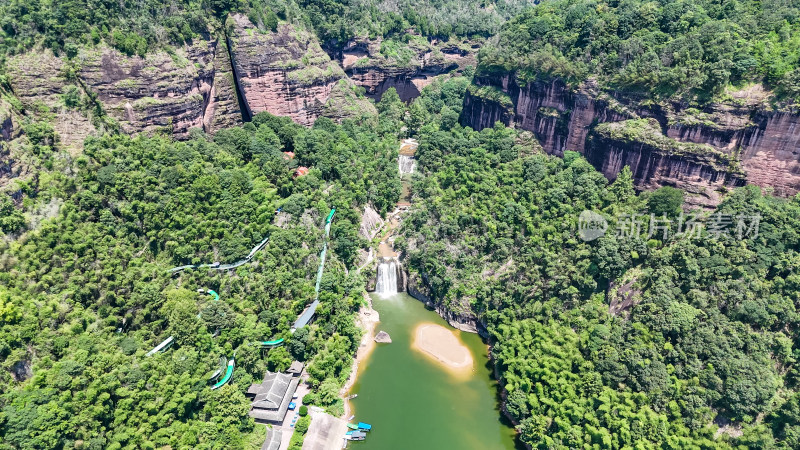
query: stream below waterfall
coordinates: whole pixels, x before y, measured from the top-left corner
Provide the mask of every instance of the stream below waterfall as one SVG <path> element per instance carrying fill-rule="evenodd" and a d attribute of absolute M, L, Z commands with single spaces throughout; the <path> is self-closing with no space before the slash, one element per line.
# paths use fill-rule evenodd
<path fill-rule="evenodd" d="M 351 403 L 355 420 L 370 423 L 373 427 L 365 441 L 351 443 L 352 448 L 390 450 L 502 450 L 515 448 L 514 431 L 500 413 L 497 383 L 492 379 L 487 347 L 477 335 L 453 330 L 456 336 L 469 350 L 475 362 L 474 371 L 466 376 L 457 376 L 429 357 L 412 348 L 415 327 L 427 323 L 450 327 L 439 315 L 404 293 L 394 293 L 372 294 L 373 307 L 379 312 L 381 320 L 375 329 L 390 333 L 392 344 L 378 344 L 371 354 L 360 366 L 358 376 L 350 394 L 359 394 Z M 384 274 L 395 273 L 394 262 L 385 263 Z"/>
<path fill-rule="evenodd" d="M 391 226 L 381 242 L 375 291 L 372 295 L 373 308 L 379 313 L 380 320 L 375 330 L 388 332 L 392 342 L 388 344 L 378 344 L 365 360 L 359 364 L 355 382 L 348 393 L 359 395 L 350 401 L 351 413 L 355 415 L 354 421 L 370 423 L 373 427 L 365 441 L 350 442 L 352 447 L 380 450 L 508 450 L 516 448 L 515 430 L 501 412 L 498 385 L 492 377 L 492 367 L 488 357 L 488 347 L 478 335 L 453 330 L 439 315 L 405 293 L 398 293 L 401 267 L 389 239 L 392 233 Z M 414 339 L 418 328 L 442 327 L 438 340 L 454 340 L 447 334 L 450 329 L 454 339 L 465 347 L 460 349 L 462 355 L 471 354 L 473 363 L 457 373 L 421 351 Z M 411 204 L 409 176 L 415 172 L 417 141 L 408 138 L 401 145 L 398 167 L 403 187 L 403 193 L 398 206 Z"/>

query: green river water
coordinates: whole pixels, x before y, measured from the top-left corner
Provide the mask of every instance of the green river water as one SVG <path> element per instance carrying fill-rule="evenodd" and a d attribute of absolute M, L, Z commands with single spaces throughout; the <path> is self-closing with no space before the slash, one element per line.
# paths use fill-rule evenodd
<path fill-rule="evenodd" d="M 411 348 L 414 330 L 417 324 L 427 322 L 448 326 L 437 314 L 406 294 L 401 293 L 388 298 L 373 295 L 373 307 L 379 312 L 381 321 L 375 329 L 388 332 L 393 342 L 389 344 L 378 344 L 367 360 L 361 363 L 357 380 L 350 393 L 359 395 L 351 403 L 355 420 L 369 423 L 374 427 L 365 441 L 351 443 L 352 448 L 363 450 L 473 450 L 494 450 L 515 449 L 514 430 L 502 422 L 498 404 L 496 382 L 491 378 L 486 346 L 477 335 L 459 332 L 459 338 L 471 351 L 476 364 L 476 372 L 467 378 L 454 375 L 426 356 Z"/>

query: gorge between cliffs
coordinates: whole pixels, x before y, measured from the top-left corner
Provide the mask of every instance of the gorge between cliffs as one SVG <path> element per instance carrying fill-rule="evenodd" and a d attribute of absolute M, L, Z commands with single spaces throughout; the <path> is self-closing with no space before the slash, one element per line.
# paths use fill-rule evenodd
<path fill-rule="evenodd" d="M 773 0 L 297 0 L 2 1 L 0 5 L 0 449 L 151 449 L 312 450 L 340 448 L 405 450 L 630 449 L 800 449 L 800 2 Z"/>

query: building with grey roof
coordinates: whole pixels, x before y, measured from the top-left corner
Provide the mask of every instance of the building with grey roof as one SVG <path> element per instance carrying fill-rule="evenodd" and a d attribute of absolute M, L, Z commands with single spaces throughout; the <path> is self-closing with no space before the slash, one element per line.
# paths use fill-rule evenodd
<path fill-rule="evenodd" d="M 267 372 L 261 384 L 252 384 L 248 389 L 246 395 L 252 399 L 251 409 L 249 415 L 255 419 L 258 423 L 281 424 L 286 414 L 289 405 L 300 381 L 298 377 L 294 377 L 290 374 Z"/>
<path fill-rule="evenodd" d="M 300 315 L 295 322 L 292 327 L 292 331 L 293 331 L 309 324 L 312 320 L 320 303 L 319 300 L 314 300 Z"/>
<path fill-rule="evenodd" d="M 294 377 L 298 377 L 301 375 L 304 368 L 304 364 L 302 362 L 298 361 L 293 361 L 289 368 L 284 372 Z"/>

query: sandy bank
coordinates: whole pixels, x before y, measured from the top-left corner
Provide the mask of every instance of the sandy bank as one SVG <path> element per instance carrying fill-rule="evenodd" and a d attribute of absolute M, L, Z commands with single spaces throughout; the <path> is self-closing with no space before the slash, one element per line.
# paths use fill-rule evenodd
<path fill-rule="evenodd" d="M 471 374 L 474 370 L 474 359 L 469 349 L 459 339 L 455 332 L 443 326 L 432 323 L 420 323 L 414 331 L 414 340 L 412 348 L 430 357 L 452 372 L 459 374 Z"/>
<path fill-rule="evenodd" d="M 361 307 L 355 324 L 365 332 L 362 338 L 351 368 L 351 372 L 345 384 L 340 392 L 341 397 L 345 398 L 356 381 L 360 369 L 363 368 L 363 364 L 374 349 L 376 344 L 374 340 L 376 324 L 380 321 L 378 312 L 372 308 L 371 298 L 365 293 L 364 297 L 366 301 L 367 305 Z M 345 413 L 342 418 L 347 419 L 351 414 L 351 409 L 348 400 L 345 400 Z"/>

